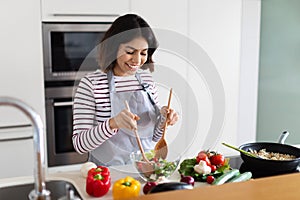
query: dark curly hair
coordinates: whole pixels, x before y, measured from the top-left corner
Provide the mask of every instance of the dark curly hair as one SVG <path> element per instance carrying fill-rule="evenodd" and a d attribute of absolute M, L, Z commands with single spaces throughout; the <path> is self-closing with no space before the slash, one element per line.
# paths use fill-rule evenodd
<path fill-rule="evenodd" d="M 149 69 L 152 73 L 154 70 L 154 66 L 152 56 L 158 46 L 158 43 L 152 29 L 149 25 L 144 19 L 139 16 L 135 14 L 127 14 L 117 18 L 112 24 L 105 34 L 101 42 L 98 46 L 98 63 L 102 71 L 106 72 L 110 70 L 115 66 L 117 59 L 117 53 L 120 45 L 129 42 L 138 37 L 143 37 L 147 41 L 148 45 L 148 53 L 147 60 L 141 69 Z"/>

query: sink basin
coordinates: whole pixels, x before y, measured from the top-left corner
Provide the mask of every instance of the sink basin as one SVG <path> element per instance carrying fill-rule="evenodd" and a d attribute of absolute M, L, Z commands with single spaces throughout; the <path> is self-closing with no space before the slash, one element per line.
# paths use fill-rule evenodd
<path fill-rule="evenodd" d="M 1 199 L 28 199 L 28 195 L 34 187 L 34 183 L 30 183 L 28 184 L 24 184 L 6 187 L 0 188 L 0 195 Z M 51 181 L 46 181 L 46 189 L 50 191 L 51 193 L 50 195 L 52 199 L 56 200 L 62 197 L 66 196 L 66 184 L 70 184 L 69 185 L 74 192 L 74 193 L 77 197 L 81 198 L 77 190 L 76 189 L 70 182 L 61 180 L 55 180 Z"/>

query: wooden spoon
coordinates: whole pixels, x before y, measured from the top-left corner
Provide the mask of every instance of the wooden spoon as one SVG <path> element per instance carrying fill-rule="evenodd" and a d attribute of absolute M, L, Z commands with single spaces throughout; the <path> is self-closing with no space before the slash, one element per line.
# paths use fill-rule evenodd
<path fill-rule="evenodd" d="M 140 150 L 143 160 L 144 161 L 137 161 L 140 167 L 139 171 L 145 175 L 145 176 L 149 178 L 150 176 L 154 171 L 154 169 L 152 163 L 148 160 L 146 156 L 139 136 L 137 130 L 134 130 L 134 133 Z M 125 105 L 127 110 L 130 111 L 130 109 L 127 101 L 125 101 Z"/>
<path fill-rule="evenodd" d="M 165 122 L 163 131 L 161 139 L 158 141 L 154 149 L 155 154 L 155 158 L 159 158 L 166 159 L 168 153 L 168 149 L 167 144 L 165 139 L 165 135 L 167 127 L 168 123 L 167 125 L 167 119 L 166 122 Z M 172 96 L 172 87 L 170 90 L 169 96 L 167 109 L 170 109 L 170 104 Z"/>

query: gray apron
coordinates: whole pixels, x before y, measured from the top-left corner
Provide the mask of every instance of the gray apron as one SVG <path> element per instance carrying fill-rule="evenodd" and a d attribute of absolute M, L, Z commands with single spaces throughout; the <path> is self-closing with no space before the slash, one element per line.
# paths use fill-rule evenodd
<path fill-rule="evenodd" d="M 159 109 L 154 102 L 151 94 L 148 90 L 148 85 L 142 81 L 140 74 L 137 72 L 135 76 L 143 88 L 143 90 L 124 92 L 116 92 L 114 77 L 111 69 L 107 74 L 109 89 L 110 93 L 111 111 L 111 117 L 113 117 L 120 113 L 125 107 L 125 101 L 127 101 L 129 105 L 131 112 L 139 116 L 141 119 L 137 121 L 138 133 L 140 137 L 143 146 L 145 150 L 149 149 L 153 149 L 155 144 L 152 140 L 153 135 L 156 122 L 158 121 L 159 113 Z M 119 129 L 117 133 L 113 136 L 107 140 L 89 154 L 89 160 L 99 165 L 111 166 L 112 165 L 122 165 L 131 163 L 130 158 L 130 154 L 131 152 L 139 150 L 135 135 L 132 131 L 125 129 Z"/>

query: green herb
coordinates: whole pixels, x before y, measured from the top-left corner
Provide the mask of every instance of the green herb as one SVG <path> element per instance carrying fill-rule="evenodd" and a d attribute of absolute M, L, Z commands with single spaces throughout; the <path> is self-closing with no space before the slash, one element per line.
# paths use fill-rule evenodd
<path fill-rule="evenodd" d="M 194 167 L 197 163 L 195 158 L 191 158 L 193 159 L 186 159 L 180 164 L 179 173 L 186 176 L 190 175 L 194 173 Z"/>

